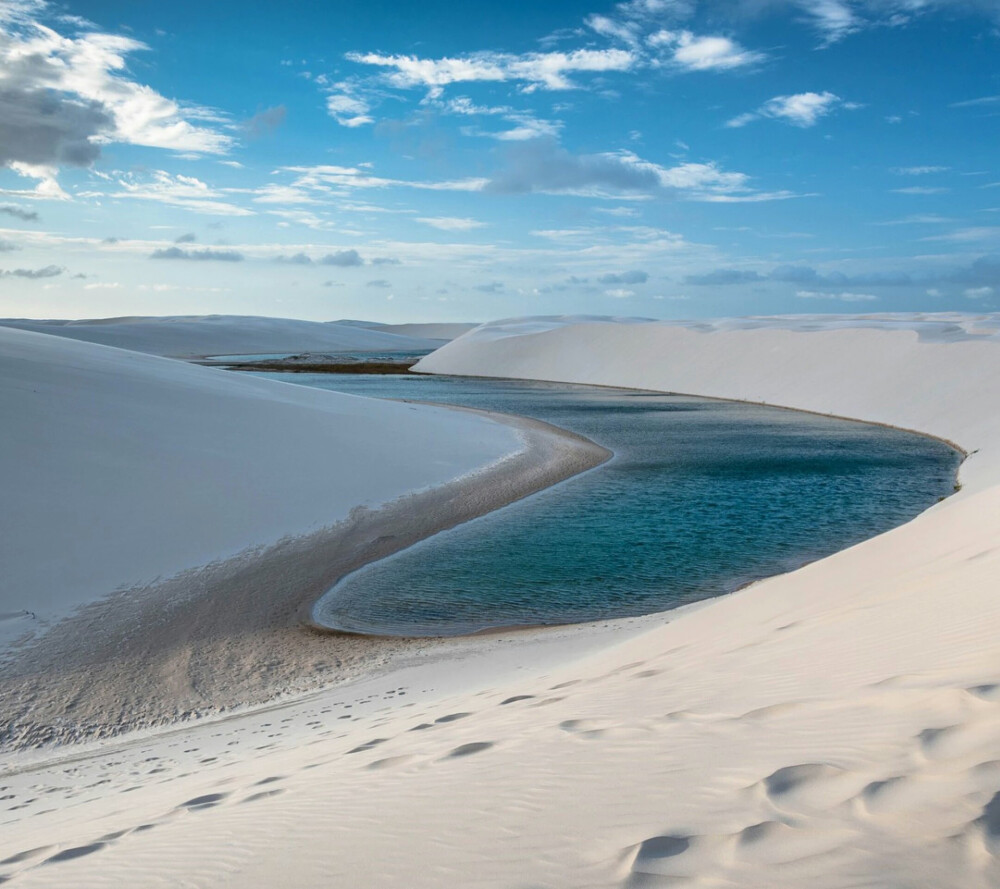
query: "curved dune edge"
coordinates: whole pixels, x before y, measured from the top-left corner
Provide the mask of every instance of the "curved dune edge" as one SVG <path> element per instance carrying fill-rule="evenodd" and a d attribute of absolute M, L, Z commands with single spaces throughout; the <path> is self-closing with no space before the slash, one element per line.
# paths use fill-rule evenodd
<path fill-rule="evenodd" d="M 605 462 L 613 454 L 584 437 L 540 421 L 467 408 L 437 406 L 484 416 L 515 429 L 524 447 L 493 464 L 441 486 L 407 495 L 377 509 L 355 508 L 348 520 L 306 536 L 291 538 L 177 576 L 159 584 L 125 590 L 87 606 L 50 629 L 37 643 L 17 653 L 0 673 L 0 749 L 14 750 L 106 738 L 267 702 L 385 668 L 392 658 L 435 647 L 435 641 L 348 636 L 313 623 L 311 607 L 342 576 L 437 532 L 485 514 Z"/>
<path fill-rule="evenodd" d="M 516 323 L 483 328 L 435 354 L 426 369 L 477 375 L 518 376 L 663 389 L 783 405 L 928 432 L 968 449 L 961 492 L 894 531 L 730 596 L 631 625 L 626 634 L 580 626 L 562 637 L 584 641 L 548 657 L 536 634 L 490 640 L 429 665 L 399 666 L 392 673 L 263 712 L 96 754 L 66 767 L 58 764 L 0 780 L 11 799 L 0 847 L 15 860 L 0 866 L 21 887 L 145 884 L 259 887 L 449 886 L 617 889 L 801 888 L 986 889 L 1000 884 L 1000 665 L 995 648 L 1000 629 L 1000 415 L 1000 348 L 983 340 L 925 341 L 895 318 L 896 330 L 685 330 L 666 324 Z"/>

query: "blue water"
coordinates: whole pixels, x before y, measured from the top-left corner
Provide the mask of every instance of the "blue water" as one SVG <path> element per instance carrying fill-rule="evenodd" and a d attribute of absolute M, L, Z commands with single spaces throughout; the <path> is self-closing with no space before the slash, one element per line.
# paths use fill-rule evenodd
<path fill-rule="evenodd" d="M 616 453 L 611 462 L 503 509 L 433 537 L 346 577 L 323 598 L 313 613 L 320 623 L 354 632 L 411 636 L 456 635 L 500 626 L 558 624 L 650 613 L 731 591 L 751 581 L 789 570 L 902 524 L 953 490 L 960 454 L 939 441 L 892 429 L 754 405 L 633 391 L 529 382 L 417 376 L 296 375 L 293 382 L 369 396 L 410 398 L 471 406 L 539 418 L 586 435 Z"/>

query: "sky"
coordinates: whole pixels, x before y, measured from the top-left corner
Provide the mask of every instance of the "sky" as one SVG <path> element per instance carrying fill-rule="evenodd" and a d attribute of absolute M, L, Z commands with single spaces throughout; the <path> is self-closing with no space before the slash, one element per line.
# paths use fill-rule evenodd
<path fill-rule="evenodd" d="M 0 317 L 83 318 L 137 315 L 228 314 L 402 322 L 572 314 L 681 318 L 803 313 L 982 312 L 1000 309 L 1000 2 L 996 0 L 638 0 L 541 3 L 356 0 L 176 0 L 172 2 L 0 0 Z"/>

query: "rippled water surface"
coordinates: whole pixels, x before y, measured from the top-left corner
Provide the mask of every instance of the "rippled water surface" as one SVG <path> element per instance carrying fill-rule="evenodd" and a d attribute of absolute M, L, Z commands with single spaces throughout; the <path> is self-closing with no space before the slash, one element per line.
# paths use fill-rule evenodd
<path fill-rule="evenodd" d="M 348 576 L 322 599 L 313 614 L 321 623 L 351 631 L 395 635 L 453 635 L 499 626 L 566 623 L 655 612 L 729 591 L 751 581 L 791 569 L 899 525 L 952 491 L 960 455 L 941 442 L 896 430 L 772 408 L 680 396 L 556 384 L 423 376 L 297 375 L 290 381 L 357 394 L 444 402 L 535 417 L 583 434 L 615 452 L 613 461 L 520 502 L 436 536 Z"/>

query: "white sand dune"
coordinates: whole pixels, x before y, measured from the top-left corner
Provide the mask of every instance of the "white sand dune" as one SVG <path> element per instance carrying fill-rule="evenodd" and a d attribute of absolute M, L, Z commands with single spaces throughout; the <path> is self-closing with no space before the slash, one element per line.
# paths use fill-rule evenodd
<path fill-rule="evenodd" d="M 4 417 L 0 461 L 5 471 L 0 561 L 3 566 L 0 641 L 46 625 L 79 605 L 119 589 L 142 585 L 292 536 L 310 533 L 344 520 L 354 507 L 379 505 L 415 490 L 442 484 L 498 460 L 523 447 L 513 431 L 477 416 L 329 393 L 71 340 L 0 327 L 0 416 Z"/>
<path fill-rule="evenodd" d="M 1000 368 L 997 316 L 761 320 L 690 325 L 584 319 L 531 319 L 481 327 L 421 362 L 427 372 L 514 376 L 641 387 L 757 401 L 899 425 L 946 438 L 972 452 L 961 471 L 963 490 L 906 525 L 814 564 L 718 600 L 640 621 L 468 641 L 441 658 L 263 711 L 36 766 L 29 772 L 18 759 L 0 781 L 0 870 L 15 886 L 408 887 L 687 887 L 959 889 L 1000 886 Z"/>
<path fill-rule="evenodd" d="M 407 332 L 345 324 L 250 316 L 209 315 L 199 316 L 128 317 L 74 321 L 56 320 L 0 319 L 0 325 L 158 355 L 187 358 L 220 355 L 265 354 L 282 352 L 405 351 L 436 348 L 442 340 L 427 332 Z"/>

